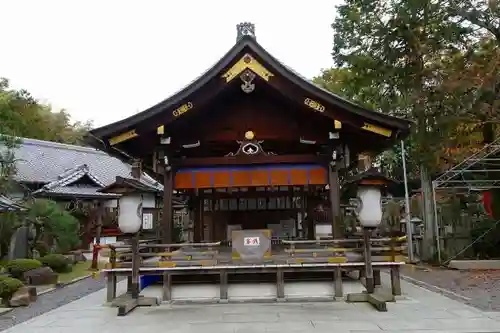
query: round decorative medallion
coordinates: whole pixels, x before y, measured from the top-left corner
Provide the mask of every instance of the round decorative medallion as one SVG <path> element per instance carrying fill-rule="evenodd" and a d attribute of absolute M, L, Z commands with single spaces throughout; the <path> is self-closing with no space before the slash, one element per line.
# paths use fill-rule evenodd
<path fill-rule="evenodd" d="M 253 131 L 249 131 L 245 132 L 245 139 L 249 140 L 253 140 L 255 137 L 255 135 Z"/>
<path fill-rule="evenodd" d="M 243 60 L 246 64 L 250 63 L 252 59 L 249 55 L 245 55 L 243 59 Z"/>
<path fill-rule="evenodd" d="M 253 143 L 246 143 L 241 149 L 241 151 L 247 155 L 253 155 L 258 153 L 259 151 L 259 146 Z"/>

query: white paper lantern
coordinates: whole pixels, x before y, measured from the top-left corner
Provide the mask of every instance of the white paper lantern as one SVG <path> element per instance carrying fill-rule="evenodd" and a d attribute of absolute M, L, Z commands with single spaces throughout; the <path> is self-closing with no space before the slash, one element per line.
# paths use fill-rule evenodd
<path fill-rule="evenodd" d="M 360 202 L 356 212 L 360 222 L 363 227 L 377 227 L 381 224 L 382 216 L 381 191 L 379 187 L 373 186 L 368 186 L 358 185 L 357 196 Z"/>
<path fill-rule="evenodd" d="M 119 204 L 119 208 L 118 225 L 120 230 L 124 233 L 129 234 L 136 233 L 140 230 L 142 223 L 142 204 L 141 195 L 137 194 L 138 195 L 125 195 L 120 198 Z"/>

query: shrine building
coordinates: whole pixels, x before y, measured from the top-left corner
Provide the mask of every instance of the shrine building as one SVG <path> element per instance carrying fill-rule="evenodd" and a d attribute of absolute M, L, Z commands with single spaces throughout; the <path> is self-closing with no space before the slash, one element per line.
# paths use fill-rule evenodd
<path fill-rule="evenodd" d="M 375 156 L 409 134 L 411 122 L 362 107 L 317 86 L 276 59 L 257 42 L 254 24 L 242 23 L 237 26 L 237 40 L 233 47 L 211 68 L 179 92 L 146 110 L 111 124 L 92 130 L 86 140 L 90 145 L 128 162 L 133 162 L 164 183 L 162 215 L 160 226 L 163 243 L 172 243 L 173 238 L 172 198 L 174 193 L 186 197 L 193 217 L 191 242 L 228 241 L 233 230 L 270 229 L 275 237 L 293 239 L 313 239 L 320 236 L 338 238 L 343 236 L 339 176 L 357 164 L 360 154 Z"/>

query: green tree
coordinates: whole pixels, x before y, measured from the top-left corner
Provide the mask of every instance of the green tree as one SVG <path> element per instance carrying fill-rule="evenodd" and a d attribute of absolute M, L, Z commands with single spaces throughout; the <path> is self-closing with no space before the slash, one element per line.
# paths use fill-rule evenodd
<path fill-rule="evenodd" d="M 430 174 L 435 168 L 436 156 L 442 140 L 448 135 L 443 129 L 448 129 L 450 120 L 440 114 L 443 103 L 443 98 L 440 88 L 442 79 L 440 75 L 444 65 L 441 59 L 460 53 L 470 42 L 472 30 L 459 22 L 452 19 L 446 9 L 447 2 L 443 0 L 381 0 L 377 1 L 365 0 L 346 0 L 344 4 L 337 7 L 338 14 L 332 26 L 334 31 L 333 59 L 338 67 L 349 72 L 349 90 L 362 92 L 358 100 L 366 98 L 373 107 L 380 111 L 409 118 L 417 122 L 411 139 L 413 150 L 412 155 L 417 163 L 425 198 L 424 210 L 428 224 L 425 237 L 431 247 L 433 243 L 432 226 L 433 217 L 430 184 Z M 427 258 L 432 254 L 426 253 Z"/>
<path fill-rule="evenodd" d="M 73 144 L 83 144 L 83 137 L 87 131 L 92 128 L 92 122 L 72 122 L 69 114 L 64 110 L 54 111 L 50 105 L 41 103 L 33 98 L 27 91 L 11 89 L 8 80 L 0 78 L 0 134 L 20 137 L 24 137 Z"/>
<path fill-rule="evenodd" d="M 467 101 L 463 104 L 465 112 L 473 110 L 478 112 L 472 112 L 473 117 L 480 123 L 485 143 L 491 142 L 498 133 L 498 125 L 500 118 L 497 98 L 500 92 L 500 76 L 499 57 L 500 35 L 500 8 L 498 0 L 448 0 L 447 9 L 452 17 L 465 22 L 475 28 L 480 37 L 464 55 L 462 59 L 458 58 L 458 65 L 455 78 L 459 78 L 465 87 L 475 86 L 464 93 Z"/>
<path fill-rule="evenodd" d="M 37 241 L 41 240 L 48 244 L 52 244 L 55 242 L 56 248 L 58 252 L 64 253 L 77 247 L 80 241 L 79 236 L 79 231 L 80 225 L 78 220 L 55 201 L 44 199 L 36 199 L 29 205 L 28 218 L 35 225 L 37 232 Z"/>

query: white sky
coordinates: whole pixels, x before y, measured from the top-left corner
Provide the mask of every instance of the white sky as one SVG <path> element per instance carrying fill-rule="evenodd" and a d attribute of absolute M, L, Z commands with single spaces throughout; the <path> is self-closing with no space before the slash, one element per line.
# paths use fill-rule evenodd
<path fill-rule="evenodd" d="M 277 58 L 305 76 L 311 78 L 332 65 L 331 52 L 333 35 L 330 27 L 335 14 L 335 6 L 342 0 L 311 0 L 307 1 L 263 0 L 240 1 L 236 0 L 138 0 L 134 1 L 120 0 L 0 0 L 0 20 L 2 27 L 0 50 L 0 76 L 10 79 L 13 87 L 26 89 L 39 99 L 51 103 L 54 107 L 67 109 L 75 120 L 93 120 L 96 127 L 113 122 L 145 109 L 170 96 L 211 66 L 235 43 L 237 22 L 249 21 L 255 24 L 258 42 Z"/>

